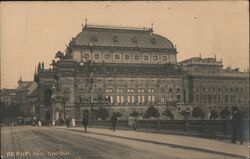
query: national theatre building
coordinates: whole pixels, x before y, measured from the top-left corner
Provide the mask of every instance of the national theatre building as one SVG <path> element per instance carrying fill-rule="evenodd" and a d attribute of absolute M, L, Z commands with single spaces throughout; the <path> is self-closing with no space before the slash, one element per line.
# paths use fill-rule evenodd
<path fill-rule="evenodd" d="M 49 113 L 54 120 L 67 115 L 81 121 L 83 111 L 86 110 L 90 111 L 102 107 L 107 109 L 111 112 L 120 112 L 125 119 L 134 111 L 138 112 L 140 116 L 143 116 L 148 107 L 152 106 L 158 109 L 160 114 L 169 108 L 177 113 L 184 109 L 190 112 L 194 106 L 199 106 L 208 111 L 212 109 L 219 109 L 236 105 L 244 107 L 249 107 L 249 77 L 248 73 L 229 68 L 224 69 L 222 61 L 217 61 L 216 58 L 205 58 L 197 57 L 185 60 L 178 63 L 176 59 L 177 54 L 177 50 L 174 44 L 168 39 L 160 35 L 155 34 L 151 28 L 118 27 L 89 25 L 85 24 L 79 34 L 69 42 L 65 53 L 58 51 L 52 61 L 52 68 L 46 69 L 43 63 L 39 63 L 35 75 L 35 80 L 38 86 L 38 95 L 40 115 L 44 116 Z"/>

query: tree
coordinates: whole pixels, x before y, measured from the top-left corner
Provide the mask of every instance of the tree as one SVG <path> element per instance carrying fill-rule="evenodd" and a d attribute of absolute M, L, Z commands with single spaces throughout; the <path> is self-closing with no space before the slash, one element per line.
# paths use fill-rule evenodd
<path fill-rule="evenodd" d="M 2 114 L 4 118 L 1 119 L 8 120 L 15 120 L 18 116 L 22 116 L 23 114 L 21 112 L 20 105 L 12 103 L 10 105 L 6 106 L 7 105 L 2 105 L 2 102 L 1 105 L 1 116 L 2 118 Z"/>
<path fill-rule="evenodd" d="M 193 110 L 192 115 L 194 118 L 202 118 L 202 120 L 205 116 L 205 112 L 199 107 L 195 107 Z"/>
<path fill-rule="evenodd" d="M 211 119 L 216 119 L 220 116 L 219 115 L 217 111 L 213 109 L 210 113 L 211 113 L 210 116 Z"/>
<path fill-rule="evenodd" d="M 106 120 L 108 118 L 109 114 L 107 109 L 100 107 L 99 108 L 96 113 L 96 117 L 97 119 L 100 118 L 103 120 Z"/>
<path fill-rule="evenodd" d="M 120 118 L 122 115 L 120 112 L 115 112 L 116 117 Z"/>
<path fill-rule="evenodd" d="M 134 110 L 130 115 L 131 116 L 137 118 L 139 115 L 139 113 Z"/>
<path fill-rule="evenodd" d="M 163 115 L 164 115 L 170 118 L 171 119 L 175 118 L 174 117 L 173 113 L 171 111 L 171 109 L 170 111 L 167 107 L 166 109 L 163 113 Z"/>
<path fill-rule="evenodd" d="M 3 122 L 6 120 L 6 105 L 4 103 L 0 103 L 0 121 Z"/>
<path fill-rule="evenodd" d="M 182 110 L 181 113 L 185 120 L 190 114 L 191 113 L 185 110 Z"/>
<path fill-rule="evenodd" d="M 89 116 L 89 110 L 85 109 L 84 111 L 83 109 L 83 118 L 86 118 L 84 117 L 88 118 Z"/>
<path fill-rule="evenodd" d="M 147 110 L 145 114 L 145 118 L 158 117 L 160 116 L 160 114 L 158 110 L 159 109 L 154 108 L 156 107 L 150 106 Z"/>
<path fill-rule="evenodd" d="M 227 107 L 223 109 L 220 113 L 221 118 L 224 119 L 229 119 L 231 115 L 231 112 L 230 111 Z"/>

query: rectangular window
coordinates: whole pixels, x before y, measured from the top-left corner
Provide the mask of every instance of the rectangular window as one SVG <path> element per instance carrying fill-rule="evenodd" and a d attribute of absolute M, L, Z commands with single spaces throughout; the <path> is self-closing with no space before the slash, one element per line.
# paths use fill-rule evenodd
<path fill-rule="evenodd" d="M 127 96 L 127 103 L 131 103 L 131 96 Z"/>
<path fill-rule="evenodd" d="M 199 95 L 196 95 L 196 102 L 199 102 Z"/>
<path fill-rule="evenodd" d="M 218 95 L 218 102 L 221 102 L 221 97 L 222 96 Z"/>
<path fill-rule="evenodd" d="M 217 98 L 216 95 L 213 95 L 213 102 L 216 103 L 217 102 Z"/>
<path fill-rule="evenodd" d="M 124 59 L 127 60 L 131 59 L 130 58 L 130 56 L 128 55 L 124 55 Z"/>
<path fill-rule="evenodd" d="M 120 96 L 120 99 L 121 103 L 124 103 L 124 96 Z"/>
<path fill-rule="evenodd" d="M 141 103 L 141 96 L 138 96 L 138 103 Z"/>
<path fill-rule="evenodd" d="M 154 61 L 158 60 L 158 56 L 153 56 L 153 60 L 156 60 Z"/>
<path fill-rule="evenodd" d="M 139 55 L 135 55 L 134 58 L 134 60 L 139 60 Z"/>
<path fill-rule="evenodd" d="M 131 103 L 134 103 L 134 96 L 131 96 Z"/>
<path fill-rule="evenodd" d="M 151 102 L 152 100 L 152 96 L 148 96 L 148 102 Z"/>
<path fill-rule="evenodd" d="M 181 101 L 181 95 L 177 95 L 176 98 L 178 103 L 179 102 Z"/>
<path fill-rule="evenodd" d="M 225 101 L 227 104 L 228 100 L 228 95 L 225 95 Z"/>
<path fill-rule="evenodd" d="M 234 102 L 234 96 L 232 94 L 230 97 L 231 102 Z"/>
<path fill-rule="evenodd" d="M 87 53 L 86 52 L 83 56 L 85 59 L 89 58 L 90 55 Z"/>
<path fill-rule="evenodd" d="M 116 55 L 113 57 L 117 60 L 121 59 L 120 58 L 120 55 Z"/>
<path fill-rule="evenodd" d="M 116 96 L 116 103 L 120 103 L 120 96 Z"/>
<path fill-rule="evenodd" d="M 94 54 L 94 58 L 96 59 L 100 59 L 100 54 Z"/>
<path fill-rule="evenodd" d="M 104 59 L 110 59 L 110 54 L 105 54 L 104 57 Z"/>
<path fill-rule="evenodd" d="M 162 61 L 167 61 L 167 56 L 162 56 Z"/>
<path fill-rule="evenodd" d="M 161 103 L 164 103 L 164 97 L 161 97 Z"/>
<path fill-rule="evenodd" d="M 141 96 L 141 99 L 142 103 L 145 103 L 145 96 Z"/>
<path fill-rule="evenodd" d="M 155 96 L 152 96 L 152 103 L 155 103 Z"/>
<path fill-rule="evenodd" d="M 113 103 L 114 101 L 113 96 L 110 96 L 110 103 Z"/>

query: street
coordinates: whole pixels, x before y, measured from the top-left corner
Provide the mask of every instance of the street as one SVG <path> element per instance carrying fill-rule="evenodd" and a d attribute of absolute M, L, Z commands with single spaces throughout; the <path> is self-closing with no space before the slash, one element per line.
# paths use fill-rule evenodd
<path fill-rule="evenodd" d="M 15 127 L 5 127 L 1 128 L 1 155 L 6 159 L 34 159 L 55 159 L 59 158 L 66 159 L 235 159 L 235 157 L 226 156 L 192 150 L 187 150 L 179 148 L 138 141 L 136 141 L 89 133 L 77 131 L 72 131 L 64 129 L 58 129 L 50 127 L 17 126 Z M 117 133 L 111 131 L 109 133 Z"/>

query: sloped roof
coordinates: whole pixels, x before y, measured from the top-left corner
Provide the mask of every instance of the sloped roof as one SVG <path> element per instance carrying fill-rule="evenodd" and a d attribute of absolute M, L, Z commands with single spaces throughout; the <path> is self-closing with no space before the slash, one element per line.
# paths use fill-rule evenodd
<path fill-rule="evenodd" d="M 122 47 L 149 48 L 166 49 L 175 50 L 174 46 L 171 41 L 164 37 L 156 34 L 153 34 L 153 30 L 149 28 L 133 28 L 119 27 L 97 26 L 90 25 L 86 25 L 83 29 L 72 41 L 74 45 L 83 46 L 87 46 L 91 43 L 95 46 L 111 46 Z"/>
<path fill-rule="evenodd" d="M 28 91 L 27 94 L 28 96 L 35 95 L 37 92 L 36 93 L 37 89 L 37 83 L 33 81 L 20 81 L 19 85 L 18 90 L 27 90 Z"/>

